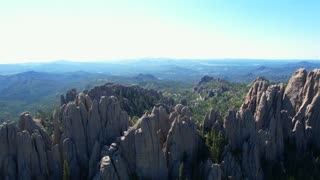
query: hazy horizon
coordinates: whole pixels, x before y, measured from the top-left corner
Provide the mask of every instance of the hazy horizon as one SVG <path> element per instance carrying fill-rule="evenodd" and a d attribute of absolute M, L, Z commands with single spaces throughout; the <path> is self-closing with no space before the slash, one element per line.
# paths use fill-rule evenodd
<path fill-rule="evenodd" d="M 146 61 L 160 60 L 181 61 L 185 60 L 190 61 L 241 61 L 269 61 L 280 62 L 278 61 L 293 62 L 305 61 L 307 62 L 320 61 L 320 59 L 263 59 L 243 58 L 198 58 L 200 59 L 192 58 L 179 58 L 159 57 L 149 57 L 145 58 L 139 58 L 119 59 L 98 60 L 79 60 L 65 59 L 61 59 L 48 61 L 42 60 L 44 61 L 35 61 L 15 62 L 1 62 L 0 60 L 0 65 L 4 65 L 9 64 L 7 65 L 22 64 L 44 63 L 65 62 L 72 62 L 77 63 L 75 62 L 88 63 L 105 63 L 124 62 L 141 61 L 148 60 Z"/>

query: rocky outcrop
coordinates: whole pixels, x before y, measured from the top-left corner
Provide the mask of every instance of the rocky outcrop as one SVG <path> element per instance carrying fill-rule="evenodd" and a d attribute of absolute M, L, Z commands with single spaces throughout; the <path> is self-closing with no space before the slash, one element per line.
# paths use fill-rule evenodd
<path fill-rule="evenodd" d="M 250 111 L 254 118 L 254 123 L 250 123 L 252 118 L 247 113 L 246 117 L 242 118 L 243 121 L 247 121 L 249 124 L 247 128 L 245 126 L 239 129 L 245 133 L 251 134 L 252 139 L 257 140 L 257 142 L 260 146 L 261 153 L 264 154 L 265 158 L 269 160 L 274 160 L 278 157 L 282 155 L 284 146 L 283 137 L 283 130 L 282 125 L 283 125 L 281 117 L 282 99 L 284 90 L 284 86 L 282 84 L 276 85 L 269 85 L 269 82 L 262 78 L 258 78 L 253 84 L 247 95 L 243 104 L 239 112 L 240 114 L 246 111 Z M 255 126 L 255 131 L 251 128 Z M 241 141 L 238 145 L 243 143 Z"/>
<path fill-rule="evenodd" d="M 118 172 L 112 177 L 116 179 L 125 179 L 128 177 L 136 176 L 140 179 L 160 179 L 177 178 L 181 163 L 183 163 L 185 168 L 184 167 L 185 176 L 191 178 L 192 172 L 192 164 L 195 160 L 197 151 L 198 136 L 196 126 L 194 121 L 191 117 L 191 113 L 189 109 L 182 105 L 177 105 L 174 112 L 172 112 L 169 117 L 163 107 L 154 107 L 151 113 L 147 113 L 141 117 L 137 123 L 126 132 L 124 136 L 119 139 L 109 147 L 105 147 L 105 152 L 100 162 L 100 169 L 95 178 L 98 179 L 102 179 L 106 176 L 102 174 L 113 174 L 113 172 Z M 119 162 L 119 164 L 115 166 L 114 162 Z M 108 171 L 111 173 L 106 173 Z M 125 174 L 125 176 L 120 176 Z"/>
<path fill-rule="evenodd" d="M 145 110 L 150 109 L 158 103 L 163 100 L 162 94 L 152 89 L 145 89 L 138 86 L 127 86 L 116 84 L 110 83 L 106 83 L 106 84 L 95 87 L 89 90 L 85 90 L 82 94 L 87 94 L 90 100 L 99 102 L 101 97 L 103 96 L 107 97 L 114 96 L 117 98 L 120 103 L 122 109 L 132 116 L 139 116 L 139 117 L 143 114 Z M 66 104 L 71 101 L 80 100 L 76 98 L 83 98 L 87 97 L 83 95 L 81 96 L 77 95 L 76 89 L 72 89 L 67 92 L 65 96 L 61 94 L 61 105 Z M 89 107 L 91 106 L 86 106 Z"/>
<path fill-rule="evenodd" d="M 307 75 L 307 73 L 305 69 L 298 69 L 293 75 L 289 81 L 284 93 L 283 98 L 283 109 L 285 109 L 290 117 L 292 118 L 299 109 L 302 103 L 304 84 L 305 86 Z"/>
<path fill-rule="evenodd" d="M 55 171 L 55 165 L 60 163 L 59 157 L 52 158 L 53 150 L 52 152 L 51 141 L 48 135 L 38 120 L 33 120 L 28 112 L 20 114 L 20 119 L 17 127 L 13 124 L 9 124 L 5 123 L 0 126 L 0 145 L 1 149 L 0 156 L 0 179 L 50 179 L 59 178 L 59 172 Z"/>
<path fill-rule="evenodd" d="M 225 149 L 225 152 L 223 153 L 222 170 L 225 178 L 230 177 L 237 179 L 241 179 L 241 177 L 246 177 L 250 179 L 262 179 L 263 175 L 262 169 L 260 163 L 261 156 L 260 155 L 258 139 L 257 134 L 255 128 L 255 121 L 252 115 L 250 110 L 246 109 L 247 110 L 240 110 L 237 114 L 233 111 L 229 111 L 228 115 L 226 117 L 224 125 L 228 141 L 228 145 Z"/>
<path fill-rule="evenodd" d="M 252 84 L 250 89 L 246 96 L 242 105 L 240 109 L 250 109 L 251 111 L 251 112 L 255 113 L 255 111 L 259 103 L 263 92 L 266 91 L 267 88 L 270 82 L 267 80 L 261 77 L 258 77 Z"/>
<path fill-rule="evenodd" d="M 230 151 L 238 151 L 242 152 L 237 158 L 233 157 L 232 153 L 227 153 L 224 163 L 225 171 L 238 179 L 239 175 L 237 171 L 233 172 L 229 170 L 228 161 L 235 166 L 240 166 L 242 170 L 241 176 L 247 177 L 250 179 L 262 179 L 262 173 L 263 174 L 260 163 L 260 159 L 265 159 L 268 161 L 274 161 L 282 156 L 284 149 L 283 123 L 281 113 L 283 92 L 285 87 L 281 84 L 277 85 L 270 85 L 270 83 L 263 78 L 259 78 L 253 82 L 252 86 L 247 95 L 243 104 L 238 113 L 233 112 L 229 112 L 225 120 L 224 125 L 226 131 L 226 135 L 229 141 Z"/>
<path fill-rule="evenodd" d="M 173 122 L 169 131 L 166 143 L 166 153 L 168 161 L 169 174 L 171 179 L 175 179 L 178 178 L 180 165 L 183 164 L 185 171 L 185 178 L 191 179 L 192 164 L 196 159 L 197 150 L 199 141 L 198 140 L 198 135 L 196 127 L 195 120 L 191 116 L 191 112 L 189 108 L 181 105 L 177 105 L 175 109 L 175 113 L 177 113 L 177 116 Z"/>
<path fill-rule="evenodd" d="M 115 171 L 114 179 L 128 179 L 129 176 L 136 176 L 140 178 L 159 179 L 168 179 L 168 169 L 163 145 L 166 139 L 171 122 L 164 108 L 160 106 L 161 107 L 155 107 L 150 114 L 146 114 L 141 117 L 136 124 L 127 131 L 124 136 L 119 139 L 109 147 L 105 147 L 105 152 L 100 162 L 100 169 L 95 179 L 103 179 L 107 176 L 103 174 L 113 174 Z M 111 163 L 106 163 L 106 159 L 110 159 Z M 113 163 L 118 162 L 118 165 Z"/>
<path fill-rule="evenodd" d="M 61 107 L 59 112 L 55 112 L 53 116 L 54 131 L 52 139 L 48 134 L 46 130 L 42 125 L 41 121 L 37 119 L 33 119 L 28 112 L 21 114 L 19 122 L 16 125 L 8 123 L 3 123 L 0 127 L 0 179 L 62 179 L 63 174 L 68 174 L 70 179 L 92 179 L 98 170 L 98 165 L 100 158 L 101 147 L 105 145 L 109 145 L 116 140 L 116 138 L 122 136 L 128 127 L 129 118 L 127 113 L 122 110 L 120 103 L 116 97 L 112 96 L 107 97 L 103 96 L 98 100 L 92 100 L 87 94 L 83 93 L 75 94 L 76 90 L 70 90 L 67 94 L 65 102 Z M 162 125 L 165 133 L 167 133 L 169 127 Z M 163 116 L 158 116 L 163 119 Z"/>
<path fill-rule="evenodd" d="M 281 84 L 272 84 L 263 78 L 259 78 L 254 81 L 238 113 L 230 111 L 225 118 L 224 125 L 228 142 L 228 147 L 221 166 L 224 176 L 233 176 L 236 180 L 241 176 L 251 179 L 261 179 L 263 176 L 261 161 L 262 160 L 272 164 L 282 160 L 284 155 L 285 143 L 290 144 L 295 144 L 300 157 L 303 157 L 306 152 L 310 151 L 310 147 L 320 148 L 319 138 L 320 126 L 318 122 L 320 115 L 316 109 L 320 108 L 319 92 L 320 70 L 314 70 L 308 74 L 304 69 L 299 69 L 291 78 L 287 86 Z M 236 155 L 233 152 L 242 152 Z M 240 168 L 243 171 L 235 171 Z"/>
<path fill-rule="evenodd" d="M 154 103 L 162 96 L 155 91 L 142 89 L 137 87 L 128 87 L 113 85 L 106 85 L 81 93 L 77 94 L 75 89 L 68 91 L 65 97 L 61 95 L 61 105 L 60 110 L 55 112 L 53 116 L 53 127 L 54 127 L 52 139 L 47 133 L 40 120 L 32 119 L 30 113 L 22 113 L 18 126 L 5 123 L 0 126 L 0 145 L 1 149 L 0 156 L 0 179 L 62 179 L 62 176 L 67 176 L 71 179 L 91 179 L 94 177 L 100 179 L 129 179 L 129 175 L 136 174 L 142 177 L 148 177 L 162 179 L 168 178 L 168 170 L 164 147 L 172 121 L 170 120 L 166 109 L 161 106 L 154 108 L 151 114 L 143 116 L 139 122 L 133 128 L 128 130 L 129 122 L 129 116 L 122 108 L 126 106 L 125 102 L 129 102 L 125 97 L 131 97 L 132 102 L 128 104 L 131 109 L 136 104 L 144 108 Z M 126 132 L 127 131 L 126 135 L 116 144 L 114 142 Z M 101 157 L 104 157 L 100 163 Z M 131 160 L 130 157 L 136 157 Z M 153 166 L 154 162 L 158 162 Z"/>
<path fill-rule="evenodd" d="M 63 105 L 58 119 L 55 124 L 61 124 L 55 126 L 55 137 L 61 137 L 53 142 L 57 143 L 62 151 L 61 153 L 64 161 L 66 161 L 70 170 L 71 179 L 84 179 L 88 177 L 91 178 L 95 172 L 95 167 L 99 160 L 99 156 L 95 155 L 99 152 L 100 147 L 104 145 L 109 145 L 119 137 L 123 135 L 123 132 L 127 130 L 129 123 L 129 118 L 127 113 L 122 110 L 120 103 L 116 97 L 112 96 L 102 96 L 98 99 L 93 100 L 86 94 L 80 93 L 76 96 L 75 100 Z"/>
<path fill-rule="evenodd" d="M 226 136 L 231 149 L 233 150 L 239 148 L 243 143 L 249 139 L 255 140 L 256 138 L 255 124 L 254 119 L 250 111 L 248 110 L 243 110 L 245 111 L 240 111 L 237 113 L 233 111 L 229 111 L 225 119 L 224 123 L 224 127 L 226 132 Z"/>
<path fill-rule="evenodd" d="M 121 106 L 128 114 L 138 116 L 140 117 L 144 112 L 145 110 L 150 109 L 155 105 L 160 102 L 162 98 L 162 94 L 161 94 L 156 91 L 152 89 L 145 89 L 138 86 L 126 86 L 115 84 L 109 84 L 111 83 L 103 85 L 94 87 L 94 88 L 88 91 L 88 96 L 93 100 L 98 100 L 102 96 L 113 96 L 117 97 L 121 105 Z"/>
<path fill-rule="evenodd" d="M 201 99 L 207 99 L 214 96 L 218 95 L 219 96 L 223 93 L 230 90 L 232 88 L 230 83 L 228 81 L 221 79 L 218 78 L 216 79 L 212 77 L 205 75 L 207 76 L 203 76 L 197 85 L 195 85 L 193 89 L 194 91 L 195 92 L 200 95 Z"/>
<path fill-rule="evenodd" d="M 261 162 L 260 158 L 261 158 L 259 150 L 259 146 L 250 140 L 243 143 L 245 144 L 242 145 L 241 164 L 243 175 L 243 176 L 248 178 L 249 179 L 255 179 L 259 180 L 263 179 L 263 171 L 261 166 Z"/>
<path fill-rule="evenodd" d="M 301 104 L 292 120 L 293 125 L 294 123 L 293 135 L 296 139 L 297 145 L 301 152 L 305 149 L 307 145 L 313 145 L 320 150 L 320 145 L 318 136 L 320 131 L 319 126 L 318 120 L 319 118 L 317 109 L 319 109 L 319 96 L 320 90 L 319 92 L 320 84 L 319 86 L 320 80 L 319 82 L 320 76 L 320 70 L 316 69 L 309 73 L 307 77 L 302 91 Z"/>
<path fill-rule="evenodd" d="M 74 101 L 77 95 L 77 93 L 76 89 L 71 89 L 67 91 L 66 96 L 61 95 L 60 98 L 60 102 L 61 106 L 64 104 L 66 104 L 70 102 Z"/>
<path fill-rule="evenodd" d="M 1 161 L 0 168 L 0 174 L 2 179 L 17 179 L 19 176 L 16 168 L 17 166 L 17 162 L 13 159 L 16 159 L 17 155 L 17 137 L 18 129 L 15 125 L 11 124 L 3 123 L 0 127 L 0 150 L 1 148 L 0 155 L 0 163 Z"/>
<path fill-rule="evenodd" d="M 221 163 L 221 168 L 223 176 L 223 179 L 233 179 L 237 180 L 241 179 L 242 175 L 241 167 L 240 163 L 240 159 L 234 155 L 232 153 L 227 147 L 223 155 L 224 157 L 222 162 Z"/>
<path fill-rule="evenodd" d="M 130 129 L 128 133 L 125 137 L 121 139 L 120 144 L 119 144 L 122 149 L 122 153 L 126 159 L 131 160 L 128 164 L 135 166 L 135 171 L 139 177 L 143 178 L 160 179 L 166 179 L 168 172 L 166 165 L 165 155 L 162 148 L 163 139 L 166 137 L 166 130 L 162 129 L 160 121 L 167 114 L 161 114 L 166 112 L 162 110 L 162 107 L 158 108 L 154 108 L 150 115 L 145 114 L 137 123 L 134 128 Z M 170 125 L 167 117 L 166 121 Z"/>
<path fill-rule="evenodd" d="M 223 130 L 223 119 L 218 111 L 217 111 L 213 109 L 211 111 L 206 114 L 203 123 L 203 127 L 204 131 L 210 131 L 213 127 L 215 131 L 215 132 L 219 132 Z"/>

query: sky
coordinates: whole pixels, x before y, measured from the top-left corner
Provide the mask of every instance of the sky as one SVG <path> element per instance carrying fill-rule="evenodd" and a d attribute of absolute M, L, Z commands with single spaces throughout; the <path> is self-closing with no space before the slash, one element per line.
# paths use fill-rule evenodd
<path fill-rule="evenodd" d="M 187 58 L 194 59 L 211 58 L 215 59 L 228 58 L 273 59 L 320 59 L 320 0 L 314 0 L 179 0 L 116 0 L 112 1 L 104 0 L 0 0 L 0 63 L 43 62 L 58 60 L 92 61 L 111 60 L 152 57 Z"/>

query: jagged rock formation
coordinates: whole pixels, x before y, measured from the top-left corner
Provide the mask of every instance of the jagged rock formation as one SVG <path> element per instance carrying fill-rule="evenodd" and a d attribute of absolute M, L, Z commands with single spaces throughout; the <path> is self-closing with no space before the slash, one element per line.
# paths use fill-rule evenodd
<path fill-rule="evenodd" d="M 121 106 L 128 114 L 137 116 L 141 116 L 144 112 L 146 110 L 151 108 L 158 103 L 163 99 L 162 94 L 154 90 L 150 89 L 145 89 L 138 86 L 125 86 L 117 84 L 108 83 L 100 86 L 96 86 L 90 90 L 84 93 L 90 97 L 92 101 L 94 100 L 99 101 L 101 96 L 113 96 L 117 97 L 118 101 L 120 102 Z M 62 94 L 61 99 L 61 104 L 66 104 L 71 101 L 74 101 L 76 97 L 76 89 L 71 89 L 66 94 L 66 99 Z"/>
<path fill-rule="evenodd" d="M 61 106 L 64 104 L 66 104 L 75 100 L 77 93 L 76 89 L 71 89 L 67 91 L 66 96 L 62 95 L 60 97 L 60 102 Z"/>
<path fill-rule="evenodd" d="M 320 108 L 319 92 L 320 70 L 314 70 L 308 74 L 304 69 L 299 69 L 291 78 L 287 85 L 279 84 L 272 84 L 268 81 L 260 77 L 255 80 L 245 99 L 243 104 L 238 112 L 229 111 L 224 121 L 224 127 L 228 143 L 223 154 L 223 159 L 221 166 L 224 178 L 231 176 L 235 179 L 240 179 L 243 177 L 250 179 L 263 179 L 263 173 L 261 161 L 265 161 L 272 165 L 273 164 L 283 160 L 285 148 L 285 144 L 295 144 L 301 159 L 304 153 L 308 152 L 311 147 L 320 148 L 319 137 L 320 127 L 318 121 L 320 117 L 316 109 Z M 208 113 L 204 120 L 205 128 L 208 129 L 215 126 Z"/>
<path fill-rule="evenodd" d="M 300 69 L 296 71 L 289 81 L 289 82 L 285 90 L 283 98 L 283 109 L 286 109 L 289 117 L 290 115 L 291 119 L 299 109 L 302 103 L 303 93 L 302 95 L 304 85 L 305 85 L 307 74 L 306 70 L 304 69 Z"/>
<path fill-rule="evenodd" d="M 249 179 L 263 179 L 263 174 L 260 161 L 264 159 L 268 161 L 274 161 L 282 156 L 284 148 L 284 142 L 281 115 L 281 103 L 284 90 L 284 86 L 282 84 L 278 85 L 269 85 L 269 82 L 262 78 L 258 78 L 253 84 L 247 95 L 243 104 L 238 113 L 233 112 L 229 112 L 225 120 L 224 126 L 226 130 L 226 134 L 230 148 L 226 148 L 226 154 L 224 159 L 222 168 L 225 173 L 225 175 L 232 176 L 236 179 L 240 179 L 242 177 L 246 177 Z M 238 151 L 242 153 L 234 155 L 233 151 Z"/>
<path fill-rule="evenodd" d="M 178 177 L 179 169 L 182 162 L 185 166 L 186 177 L 191 178 L 190 169 L 196 157 L 197 150 L 198 136 L 196 126 L 194 121 L 191 117 L 190 109 L 180 104 L 175 107 L 175 111 L 170 114 L 170 119 L 163 107 L 155 107 L 151 113 L 152 114 L 146 114 L 138 121 L 136 125 L 131 128 L 115 143 L 109 147 L 106 147 L 106 151 L 103 158 L 101 160 L 100 170 L 95 179 L 103 179 L 105 178 L 104 174 L 114 174 L 110 179 L 125 179 L 128 177 L 135 175 L 143 179 L 147 178 L 154 179 L 165 179 L 172 178 L 174 179 Z M 114 162 L 120 162 L 117 164 Z"/>
<path fill-rule="evenodd" d="M 275 160 L 282 155 L 284 146 L 284 142 L 281 116 L 282 100 L 284 89 L 283 84 L 275 85 L 268 85 L 268 81 L 261 79 L 259 79 L 254 82 L 253 87 L 250 91 L 246 98 L 245 102 L 242 106 L 240 112 L 246 110 L 246 109 L 250 110 L 254 117 L 255 124 L 255 128 L 258 133 L 257 138 L 260 145 L 260 149 L 262 154 L 264 154 L 266 160 Z"/>
<path fill-rule="evenodd" d="M 169 172 L 171 179 L 177 179 L 179 175 L 179 168 L 182 162 L 183 164 L 185 173 L 184 174 L 186 179 L 191 179 L 192 175 L 192 164 L 196 159 L 197 150 L 198 146 L 198 136 L 195 121 L 191 116 L 191 112 L 188 107 L 178 104 L 175 108 L 173 116 L 176 116 L 172 124 L 167 137 L 166 146 L 166 156 L 167 154 Z"/>
<path fill-rule="evenodd" d="M 59 160 L 54 158 L 54 150 L 51 146 L 51 141 L 48 135 L 41 124 L 37 120 L 33 120 L 28 112 L 21 114 L 18 127 L 13 124 L 4 123 L 0 127 L 0 179 L 5 179 L 55 179 L 56 165 Z"/>
<path fill-rule="evenodd" d="M 223 173 L 225 179 L 230 176 L 236 179 L 241 179 L 241 177 L 246 177 L 250 179 L 262 179 L 263 175 L 260 163 L 260 155 L 258 143 L 258 139 L 257 134 L 255 128 L 255 122 L 250 110 L 246 110 L 242 111 L 240 110 L 237 114 L 233 111 L 229 111 L 224 123 L 227 138 L 229 143 L 225 150 L 223 154 L 223 160 L 221 166 Z"/>
<path fill-rule="evenodd" d="M 62 158 L 69 166 L 70 174 L 72 179 L 78 179 L 92 178 L 95 167 L 98 161 L 101 146 L 112 143 L 116 138 L 121 136 L 125 130 L 127 130 L 129 123 L 129 118 L 127 113 L 121 109 L 120 103 L 116 97 L 112 96 L 107 97 L 102 95 L 98 100 L 97 98 L 92 100 L 87 94 L 79 93 L 74 100 L 66 104 L 62 105 L 60 115 L 55 115 L 56 119 L 55 120 L 56 127 L 55 128 L 55 140 L 54 140 L 62 151 Z"/>
<path fill-rule="evenodd" d="M 296 112 L 292 119 L 293 127 L 293 135 L 297 140 L 297 145 L 301 152 L 305 149 L 307 145 L 313 145 L 317 148 L 320 149 L 319 130 L 319 114 L 317 110 L 319 107 L 319 92 L 320 94 L 319 88 L 320 70 L 317 69 L 309 73 L 306 77 L 302 92 L 300 93 L 302 94 L 301 101 L 301 105 Z M 292 104 L 293 107 L 296 104 Z"/>
<path fill-rule="evenodd" d="M 318 108 L 320 71 L 318 69 L 311 71 L 308 75 L 305 69 L 299 69 L 294 74 L 285 88 L 283 84 L 275 85 L 269 85 L 269 82 L 262 79 L 258 79 L 250 90 L 241 109 L 250 109 L 255 118 L 256 126 L 256 130 L 259 131 L 259 135 L 260 143 L 265 145 L 265 148 L 260 148 L 265 150 L 267 159 L 274 160 L 283 153 L 284 140 L 291 137 L 291 141 L 296 143 L 299 150 L 303 152 L 308 145 L 313 145 L 319 149 L 319 138 L 316 138 L 320 129 L 318 125 L 318 115 L 316 109 Z"/>
<path fill-rule="evenodd" d="M 203 76 L 197 85 L 193 87 L 194 92 L 198 93 L 202 99 L 206 99 L 212 97 L 216 95 L 220 95 L 225 92 L 229 90 L 231 88 L 231 84 L 228 82 L 222 79 L 216 79 L 212 77 L 205 75 L 207 76 Z"/>
<path fill-rule="evenodd" d="M 104 179 L 114 178 L 129 179 L 129 175 L 136 174 L 142 177 L 148 177 L 162 179 L 168 179 L 168 172 L 165 146 L 167 137 L 170 131 L 171 125 L 173 120 L 170 119 L 166 109 L 161 106 L 153 108 L 152 114 L 145 114 L 135 126 L 128 130 L 124 137 L 115 141 L 122 136 L 129 126 L 129 116 L 122 108 L 122 102 L 127 101 L 124 97 L 129 95 L 133 97 L 132 103 L 138 103 L 144 107 L 148 106 L 161 96 L 154 91 L 113 85 L 105 85 L 77 94 L 75 89 L 68 91 L 66 97 L 61 96 L 61 107 L 59 111 L 54 113 L 53 118 L 54 131 L 52 139 L 41 124 L 39 120 L 33 120 L 29 113 L 22 113 L 18 126 L 5 123 L 0 126 L 0 145 L 1 149 L 0 156 L 0 179 L 61 179 L 66 176 L 71 179 L 91 179 L 94 177 Z M 121 102 L 114 96 L 106 96 L 114 93 L 120 94 Z M 113 152 L 109 159 L 104 155 Z M 99 163 L 102 154 L 104 158 Z M 193 135 L 198 135 L 194 131 Z M 124 151 L 117 154 L 120 150 Z M 102 172 L 108 172 L 106 175 Z M 118 144 L 120 147 L 118 151 Z"/>
<path fill-rule="evenodd" d="M 1 179 L 62 179 L 63 174 L 70 174 L 69 179 L 90 179 L 94 176 L 98 166 L 100 150 L 103 145 L 108 145 L 124 134 L 122 133 L 127 130 L 129 123 L 129 118 L 127 113 L 123 111 L 117 98 L 113 96 L 103 96 L 98 100 L 92 100 L 87 94 L 81 93 L 77 94 L 73 101 L 68 101 L 73 98 L 75 90 L 72 90 L 67 93 L 73 95 L 67 95 L 67 104 L 62 105 L 59 113 L 54 113 L 54 135 L 52 140 L 38 119 L 33 120 L 29 113 L 23 113 L 17 126 L 10 124 L 6 124 L 1 125 L 1 141 L 0 164 Z"/>
<path fill-rule="evenodd" d="M 223 119 L 218 111 L 211 109 L 211 111 L 206 114 L 203 123 L 203 129 L 206 131 L 210 131 L 212 127 L 213 129 L 214 127 L 215 132 L 219 132 L 223 130 Z"/>

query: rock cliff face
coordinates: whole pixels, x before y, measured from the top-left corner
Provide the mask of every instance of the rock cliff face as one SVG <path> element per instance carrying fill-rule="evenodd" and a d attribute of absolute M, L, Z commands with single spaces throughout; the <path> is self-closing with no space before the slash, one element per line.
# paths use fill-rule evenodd
<path fill-rule="evenodd" d="M 183 162 L 184 170 L 184 175 L 186 179 L 192 179 L 192 165 L 196 158 L 197 151 L 198 145 L 198 135 L 196 127 L 195 120 L 191 116 L 191 112 L 188 107 L 178 104 L 175 108 L 175 110 L 171 116 L 176 116 L 172 124 L 167 137 L 166 146 L 166 156 L 167 154 L 169 172 L 171 179 L 177 179 L 179 175 L 179 168 Z"/>
<path fill-rule="evenodd" d="M 53 114 L 54 127 L 53 136 L 49 136 L 39 120 L 32 119 L 30 113 L 22 113 L 18 125 L 3 123 L 0 128 L 0 144 L 1 148 L 0 157 L 0 169 L 1 179 L 60 179 L 64 178 L 77 179 L 129 179 L 135 176 L 140 178 L 165 179 L 171 177 L 178 177 L 180 164 L 185 164 L 186 177 L 191 177 L 192 173 L 187 169 L 191 169 L 196 157 L 198 138 L 197 127 L 189 109 L 182 105 L 177 105 L 172 113 L 168 114 L 167 109 L 162 106 L 154 107 L 151 113 L 145 113 L 134 126 L 128 129 L 129 125 L 129 116 L 122 108 L 121 103 L 116 96 L 103 96 L 108 94 L 104 92 L 98 92 L 96 88 L 90 91 L 76 94 L 76 90 L 68 91 L 66 97 L 62 96 L 60 110 Z M 91 91 L 92 97 L 88 96 Z"/>
<path fill-rule="evenodd" d="M 275 85 L 268 85 L 269 82 L 262 79 L 257 79 L 254 83 L 247 96 L 245 102 L 242 106 L 239 112 L 240 113 L 247 110 L 250 110 L 254 118 L 256 132 L 259 134 L 255 135 L 252 131 L 252 136 L 258 141 L 260 148 L 261 152 L 267 160 L 274 160 L 278 158 L 283 152 L 283 148 L 284 144 L 283 139 L 283 134 L 281 114 L 281 107 L 284 88 L 283 84 Z M 248 129 L 243 128 L 244 132 Z M 249 115 L 248 118 L 243 119 L 248 119 Z"/>
<path fill-rule="evenodd" d="M 320 148 L 319 137 L 319 114 L 316 109 L 320 108 L 319 104 L 320 70 L 316 69 L 308 73 L 303 69 L 299 69 L 292 77 L 289 82 L 285 90 L 282 103 L 282 107 L 284 116 L 282 124 L 287 126 L 283 128 L 286 136 L 291 137 L 291 140 L 295 142 L 299 151 L 303 153 L 307 146 L 313 146 L 318 149 Z M 289 135 L 288 133 L 289 128 Z"/>
<path fill-rule="evenodd" d="M 101 160 L 100 165 L 100 170 L 95 179 L 104 179 L 104 174 L 114 174 L 110 179 L 126 179 L 131 176 L 135 175 L 141 179 L 166 179 L 170 178 L 174 179 L 178 177 L 180 164 L 184 162 L 186 175 L 184 176 L 191 178 L 192 174 L 188 174 L 196 157 L 197 150 L 198 136 L 195 121 L 192 119 L 190 110 L 186 107 L 180 104 L 175 107 L 175 111 L 170 114 L 170 118 L 163 107 L 155 107 L 150 114 L 147 113 L 140 118 L 136 125 L 131 128 L 115 143 L 110 146 L 105 147 L 105 151 L 104 156 Z M 104 163 L 105 160 L 109 160 L 110 163 Z M 120 162 L 117 164 L 114 162 Z"/>
<path fill-rule="evenodd" d="M 318 122 L 320 117 L 319 113 L 316 109 L 320 108 L 319 92 L 320 70 L 314 70 L 308 73 L 303 69 L 299 69 L 294 74 L 286 86 L 282 84 L 272 84 L 268 81 L 262 78 L 257 78 L 253 83 L 239 111 L 238 112 L 230 111 L 224 120 L 224 128 L 228 142 L 223 155 L 223 160 L 221 164 L 222 173 L 224 178 L 231 176 L 235 179 L 241 179 L 241 177 L 245 177 L 249 179 L 263 179 L 263 173 L 261 161 L 265 161 L 272 164 L 283 159 L 285 148 L 285 144 L 295 144 L 300 156 L 309 151 L 311 147 L 320 148 L 319 137 L 320 127 Z M 214 127 L 214 121 L 208 114 L 204 120 L 204 128 L 207 129 Z"/>
<path fill-rule="evenodd" d="M 128 129 L 129 121 L 128 114 L 121 109 L 120 103 L 116 97 L 112 96 L 102 96 L 98 99 L 96 98 L 92 100 L 88 94 L 80 93 L 76 96 L 75 100 L 61 106 L 61 111 L 57 119 L 55 119 L 57 125 L 56 129 L 58 129 L 55 141 L 61 150 L 62 158 L 68 164 L 70 172 L 71 179 L 84 179 L 88 177 L 91 178 L 94 174 L 94 170 L 98 160 L 101 146 L 110 144 L 123 134 L 124 131 Z M 73 170 L 77 170 L 77 172 L 72 172 Z"/>
<path fill-rule="evenodd" d="M 226 148 L 225 157 L 222 164 L 222 168 L 226 176 L 232 176 L 236 179 L 240 179 L 241 177 L 245 177 L 249 179 L 263 179 L 263 173 L 261 165 L 261 160 L 274 161 L 282 156 L 284 148 L 284 143 L 281 113 L 281 107 L 284 88 L 283 84 L 275 85 L 270 85 L 269 82 L 262 78 L 258 78 L 253 84 L 247 95 L 243 104 L 238 113 L 230 112 L 225 120 L 224 126 L 226 129 L 226 133 L 230 148 Z M 236 156 L 231 152 L 235 150 L 242 152 Z"/>
<path fill-rule="evenodd" d="M 102 146 L 109 145 L 124 133 L 128 129 L 129 123 L 129 117 L 127 113 L 122 110 L 120 103 L 116 97 L 112 96 L 102 96 L 92 100 L 88 94 L 83 93 L 75 94 L 75 89 L 67 92 L 67 98 L 63 102 L 59 112 L 54 113 L 54 127 L 53 138 L 51 138 L 38 120 L 33 120 L 29 113 L 23 113 L 17 126 L 10 124 L 6 124 L 1 125 L 1 147 L 0 158 L 1 173 L 3 179 L 62 179 L 63 174 L 68 174 L 70 179 L 92 179 L 97 170 L 100 157 L 100 150 Z"/>
<path fill-rule="evenodd" d="M 9 124 L 5 123 L 0 126 L 0 145 L 1 149 L 0 154 L 0 179 L 54 179 L 57 177 L 54 175 L 56 166 L 58 159 L 53 159 L 54 152 L 51 146 L 51 141 L 48 135 L 42 126 L 37 120 L 33 120 L 28 112 L 27 112 L 20 115 L 19 125 Z"/>
<path fill-rule="evenodd" d="M 223 130 L 223 119 L 218 111 L 217 111 L 213 109 L 211 111 L 206 114 L 203 123 L 203 129 L 206 131 L 210 131 L 212 127 L 213 129 L 214 127 L 215 132 L 219 132 Z"/>

